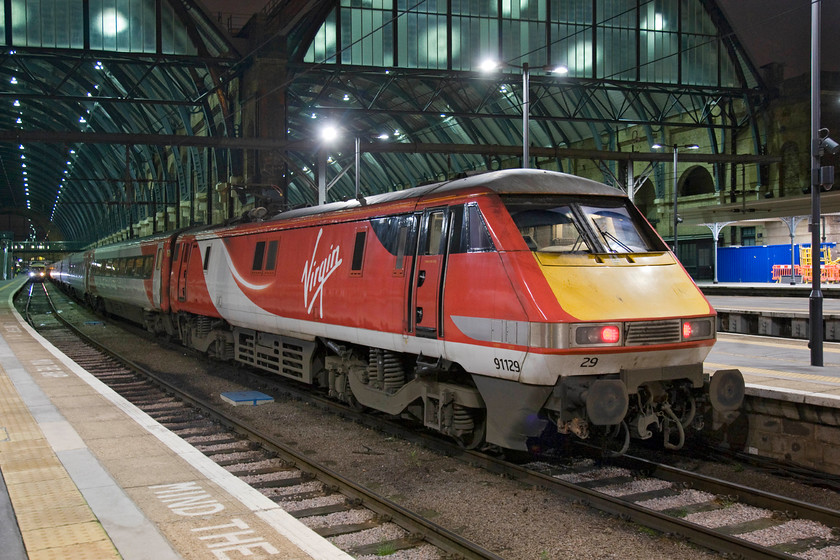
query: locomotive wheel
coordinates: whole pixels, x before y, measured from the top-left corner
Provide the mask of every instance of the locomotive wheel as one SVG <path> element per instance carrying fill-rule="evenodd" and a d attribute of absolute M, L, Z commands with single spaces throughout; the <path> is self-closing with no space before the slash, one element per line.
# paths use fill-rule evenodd
<path fill-rule="evenodd" d="M 619 424 L 605 427 L 606 429 L 601 438 L 601 448 L 602 456 L 607 457 L 624 455 L 629 447 L 630 441 L 630 432 L 627 422 L 623 421 Z M 620 442 L 617 447 L 616 442 Z"/>
<path fill-rule="evenodd" d="M 353 394 L 348 382 L 346 386 L 346 402 L 354 411 L 359 412 L 363 412 L 367 408 L 359 402 Z"/>
<path fill-rule="evenodd" d="M 473 415 L 473 423 L 474 427 L 471 431 L 463 433 L 455 438 L 457 442 L 462 448 L 470 450 L 478 448 L 484 442 L 486 431 L 486 418 L 484 412 L 479 412 Z"/>

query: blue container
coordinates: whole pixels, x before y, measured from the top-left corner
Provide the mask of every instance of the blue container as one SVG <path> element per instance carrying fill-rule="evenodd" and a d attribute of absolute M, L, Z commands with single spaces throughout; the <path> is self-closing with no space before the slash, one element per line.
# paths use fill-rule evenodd
<path fill-rule="evenodd" d="M 718 248 L 718 282 L 772 283 L 772 265 L 791 265 L 791 245 L 766 245 L 764 246 L 738 246 Z M 799 264 L 800 247 L 810 247 L 810 244 L 796 244 L 793 249 L 794 265 Z M 820 246 L 831 248 L 832 257 L 835 258 L 836 243 L 825 243 Z"/>

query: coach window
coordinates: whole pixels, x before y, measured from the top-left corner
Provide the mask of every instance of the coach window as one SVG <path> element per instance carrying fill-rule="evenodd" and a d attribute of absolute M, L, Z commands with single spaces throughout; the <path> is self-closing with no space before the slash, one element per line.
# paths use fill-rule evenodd
<path fill-rule="evenodd" d="M 211 251 L 211 247 L 212 246 L 208 245 L 205 250 L 204 257 L 203 268 L 204 272 L 208 270 L 209 262 Z"/>
<path fill-rule="evenodd" d="M 265 244 L 264 240 L 256 243 L 253 260 L 252 270 L 259 271 L 263 269 L 264 256 L 265 252 Z"/>
<path fill-rule="evenodd" d="M 268 244 L 265 260 L 265 271 L 272 271 L 275 269 L 276 261 L 276 257 L 278 244 L 278 240 L 272 240 Z"/>
<path fill-rule="evenodd" d="M 351 270 L 350 275 L 358 277 L 362 275 L 362 270 L 364 258 L 366 234 L 366 230 L 361 230 L 356 232 L 355 236 L 354 249 L 351 265 Z"/>
<path fill-rule="evenodd" d="M 162 253 L 163 249 L 161 245 L 157 250 L 155 260 L 155 270 L 160 270 L 162 262 Z"/>

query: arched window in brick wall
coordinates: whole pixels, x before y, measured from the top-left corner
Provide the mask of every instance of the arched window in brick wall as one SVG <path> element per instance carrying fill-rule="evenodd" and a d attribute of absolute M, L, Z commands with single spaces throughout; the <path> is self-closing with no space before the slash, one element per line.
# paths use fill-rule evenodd
<path fill-rule="evenodd" d="M 679 192 L 680 196 L 690 196 L 704 194 L 715 194 L 715 189 L 714 180 L 712 176 L 706 168 L 698 165 L 690 168 L 681 176 L 679 187 Z"/>

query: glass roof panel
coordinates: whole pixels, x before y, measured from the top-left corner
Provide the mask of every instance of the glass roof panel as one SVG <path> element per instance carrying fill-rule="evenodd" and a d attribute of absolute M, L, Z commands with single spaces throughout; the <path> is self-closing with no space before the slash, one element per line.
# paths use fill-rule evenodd
<path fill-rule="evenodd" d="M 6 19 L 6 9 L 0 9 L 0 27 L 5 45 L 7 24 L 11 24 L 12 45 L 22 47 L 85 49 L 84 38 L 87 30 L 91 49 L 111 52 L 154 53 L 157 49 L 157 31 L 156 0 L 88 0 L 89 20 L 85 22 L 83 0 L 27 0 L 10 4 L 10 23 Z M 161 32 L 162 52 L 166 54 L 195 55 L 198 51 L 188 32 L 188 26 L 184 25 L 175 8 L 167 2 L 161 2 Z"/>
<path fill-rule="evenodd" d="M 48 226 L 54 234 L 89 241 L 129 226 L 154 210 L 143 201 L 164 198 L 156 212 L 178 203 L 178 191 L 194 182 L 206 190 L 211 156 L 198 158 L 191 148 L 175 150 L 154 141 L 160 134 L 209 135 L 224 129 L 226 114 L 218 110 L 217 99 L 228 94 L 219 88 L 218 77 L 239 59 L 236 47 L 205 13 L 189 0 L 16 0 L 0 4 L 0 24 L 3 38 L 13 41 L 0 71 L 7 83 L 3 102 L 9 104 L 0 128 L 6 134 L 16 130 L 29 137 L 19 142 L 0 144 L 0 163 L 15 171 L 0 175 L 0 206 L 8 212 L 21 208 L 46 218 L 39 234 Z M 153 139 L 128 148 L 101 139 L 104 134 L 135 134 Z M 59 143 L 50 138 L 52 131 L 67 138 Z M 191 166 L 184 163 L 193 160 L 200 162 Z M 214 95 L 201 100 L 211 90 Z"/>
<path fill-rule="evenodd" d="M 83 9 L 81 0 L 70 2 L 62 0 L 33 0 L 23 3 L 12 3 L 11 8 L 12 40 L 15 46 L 66 48 L 81 48 L 83 44 Z M 5 38 L 5 12 L 2 16 Z"/>
<path fill-rule="evenodd" d="M 391 10 L 392 6 L 390 1 L 380 1 L 376 3 L 377 7 L 361 7 L 357 9 L 351 8 L 349 0 L 342 0 L 342 62 L 351 63 L 355 60 L 362 60 L 364 65 L 383 66 L 393 66 L 393 26 L 390 22 L 392 15 Z M 359 36 L 354 35 L 353 29 L 359 30 Z"/>
<path fill-rule="evenodd" d="M 90 43 L 92 49 L 122 52 L 155 52 L 154 36 L 150 40 L 144 40 L 143 27 L 153 32 L 155 28 L 155 0 L 90 0 L 89 4 L 90 14 Z"/>
<path fill-rule="evenodd" d="M 181 19 L 171 4 L 164 2 L 162 6 L 161 31 L 162 52 L 166 54 L 182 54 L 193 55 L 197 54 L 197 47 L 189 37 L 188 28 L 181 21 Z"/>
<path fill-rule="evenodd" d="M 625 0 L 572 0 L 560 3 L 539 0 L 452 0 L 450 15 L 443 0 L 428 0 L 416 3 L 405 0 L 380 0 L 362 3 L 352 0 L 341 0 L 340 8 L 332 11 L 317 31 L 303 58 L 303 62 L 439 70 L 475 70 L 478 63 L 487 58 L 501 56 L 503 62 L 517 66 L 527 62 L 532 69 L 550 65 L 565 65 L 571 78 L 593 78 L 631 82 L 741 87 L 736 66 L 745 66 L 745 61 L 728 59 L 728 51 L 721 48 L 722 36 L 701 0 L 651 0 L 639 3 Z"/>

